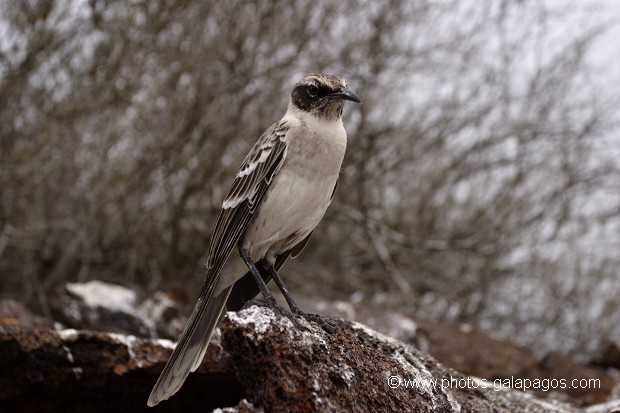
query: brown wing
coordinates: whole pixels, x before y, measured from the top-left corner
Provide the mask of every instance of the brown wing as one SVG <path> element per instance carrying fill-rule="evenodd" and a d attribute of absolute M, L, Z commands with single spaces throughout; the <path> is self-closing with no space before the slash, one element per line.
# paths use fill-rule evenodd
<path fill-rule="evenodd" d="M 281 121 L 273 125 L 260 138 L 245 159 L 222 206 L 210 245 L 209 257 L 207 265 L 208 269 L 221 268 L 240 238 L 265 194 L 270 183 L 281 167 L 286 155 L 286 144 L 284 138 L 289 128 L 286 122 Z"/>

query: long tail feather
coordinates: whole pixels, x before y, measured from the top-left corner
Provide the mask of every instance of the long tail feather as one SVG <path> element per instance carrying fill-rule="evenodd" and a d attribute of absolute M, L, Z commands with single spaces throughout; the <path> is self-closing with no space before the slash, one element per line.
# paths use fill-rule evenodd
<path fill-rule="evenodd" d="M 206 297 L 201 296 L 176 347 L 153 389 L 146 404 L 153 406 L 175 394 L 181 387 L 189 374 L 197 369 L 205 354 L 212 334 L 224 308 L 232 287 L 228 287 L 215 298 L 210 298 L 208 293 Z"/>

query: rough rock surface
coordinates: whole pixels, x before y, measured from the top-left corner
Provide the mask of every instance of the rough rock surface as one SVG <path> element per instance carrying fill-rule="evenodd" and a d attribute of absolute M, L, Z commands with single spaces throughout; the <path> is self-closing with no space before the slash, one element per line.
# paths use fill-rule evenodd
<path fill-rule="evenodd" d="M 248 413 L 263 412 L 567 412 L 596 413 L 620 411 L 620 401 L 612 401 L 585 408 L 553 399 L 557 394 L 546 393 L 547 398 L 519 391 L 495 387 L 494 383 L 462 374 L 443 365 L 423 351 L 357 323 L 332 318 L 333 332 L 327 333 L 318 323 L 301 320 L 303 329 L 295 328 L 289 319 L 263 306 L 254 306 L 237 313 L 229 313 L 224 321 L 220 346 L 219 337 L 212 343 L 200 368 L 190 376 L 178 394 L 152 409 L 147 408 L 146 399 L 170 353 L 173 343 L 167 340 L 142 339 L 132 335 L 68 329 L 56 330 L 38 317 L 30 318 L 26 309 L 14 303 L 0 307 L 0 412 L 93 412 L 144 411 Z M 417 336 L 408 334 L 420 329 L 414 324 L 405 322 L 408 339 Z M 565 363 L 560 357 L 545 363 Z"/>
<path fill-rule="evenodd" d="M 594 364 L 601 366 L 608 367 L 612 367 L 620 369 L 620 342 L 610 342 L 606 344 L 598 358 L 596 359 Z"/>
<path fill-rule="evenodd" d="M 566 404 L 539 399 L 518 390 L 484 388 L 481 380 L 465 376 L 440 364 L 426 354 L 408 345 L 375 332 L 360 324 L 333 320 L 337 332 L 328 334 L 316 323 L 302 322 L 306 330 L 300 331 L 287 319 L 267 308 L 255 306 L 237 313 L 228 313 L 222 335 L 222 344 L 232 358 L 237 370 L 237 375 L 247 390 L 249 399 L 269 412 L 524 412 L 576 412 L 580 410 Z"/>
<path fill-rule="evenodd" d="M 51 297 L 50 301 L 51 311 L 55 320 L 70 328 L 93 330 L 126 334 L 147 338 L 177 338 L 182 331 L 186 319 L 182 313 L 191 311 L 191 306 L 184 307 L 180 302 L 174 291 L 159 291 L 140 303 L 136 292 L 126 287 L 94 280 L 84 283 L 68 283 Z"/>
<path fill-rule="evenodd" d="M 527 349 L 505 340 L 491 337 L 488 333 L 477 330 L 466 325 L 453 325 L 397 313 L 369 303 L 333 302 L 297 297 L 299 303 L 307 310 L 363 323 L 384 334 L 413 345 L 444 364 L 462 373 L 490 380 L 501 379 L 599 379 L 600 388 L 556 388 L 554 397 L 582 406 L 605 402 L 613 392 L 618 392 L 620 377 L 614 377 L 606 367 L 614 367 L 613 363 L 600 361 L 599 367 L 593 368 L 575 363 L 571 358 L 555 353 L 548 354 L 541 359 Z M 161 337 L 175 339 L 179 337 L 186 319 L 183 315 L 191 311 L 193 303 L 177 291 L 160 291 L 140 302 L 135 291 L 122 286 L 96 281 L 84 283 L 68 284 L 50 299 L 54 318 L 67 327 L 127 334 L 143 337 Z M 610 346 L 601 360 L 613 360 L 615 346 Z M 538 395 L 547 396 L 551 392 L 538 390 Z M 28 322 L 28 317 L 22 317 L 22 322 Z M 0 317 L 2 317 L 2 308 L 0 303 Z"/>
<path fill-rule="evenodd" d="M 359 305 L 343 302 L 326 302 L 302 298 L 302 307 L 318 312 L 361 322 L 382 333 L 400 340 L 424 351 L 443 364 L 465 374 L 490 380 L 501 379 L 564 379 L 568 381 L 586 379 L 598 380 L 601 388 L 574 388 L 570 386 L 553 390 L 554 397 L 582 406 L 605 402 L 614 391 L 614 384 L 618 390 L 620 381 L 607 367 L 620 368 L 618 347 L 611 344 L 606 348 L 598 363 L 599 369 L 578 364 L 568 356 L 552 352 L 541 358 L 528 349 L 505 340 L 492 337 L 487 333 L 465 325 L 454 325 L 387 311 L 379 307 L 366 303 Z M 533 389 L 534 392 L 542 396 L 547 396 L 552 392 Z"/>
<path fill-rule="evenodd" d="M 178 395 L 154 410 L 145 406 L 148 395 L 173 348 L 173 343 L 167 340 L 146 340 L 131 336 L 90 331 L 64 330 L 33 330 L 14 325 L 0 325 L 0 412 L 153 412 L 208 412 L 217 407 L 235 405 L 245 394 L 244 389 L 236 378 L 230 360 L 217 345 L 211 346 L 199 371 L 190 377 Z"/>

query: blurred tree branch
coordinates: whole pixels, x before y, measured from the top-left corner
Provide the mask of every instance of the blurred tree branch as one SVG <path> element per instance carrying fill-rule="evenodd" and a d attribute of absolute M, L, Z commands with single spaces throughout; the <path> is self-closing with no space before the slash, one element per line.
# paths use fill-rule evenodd
<path fill-rule="evenodd" d="M 292 83 L 307 72 L 325 71 L 345 76 L 365 102 L 359 109 L 346 108 L 349 147 L 336 199 L 319 230 L 325 242 L 311 242 L 297 264 L 285 267 L 293 288 L 328 295 L 393 293 L 412 310 L 436 317 L 495 326 L 510 333 L 537 325 L 524 340 L 534 341 L 546 325 L 565 323 L 571 315 L 562 310 L 563 300 L 585 312 L 595 284 L 620 292 L 613 280 L 620 240 L 611 232 L 618 225 L 617 162 L 606 151 L 608 133 L 619 129 L 610 120 L 619 106 L 587 67 L 587 52 L 608 23 L 558 34 L 558 16 L 537 1 L 340 1 L 295 0 L 286 4 L 265 1 L 135 2 L 92 0 L 40 1 L 3 3 L 0 24 L 7 36 L 0 48 L 0 287 L 4 295 L 15 295 L 45 307 L 45 292 L 66 281 L 98 278 L 156 288 L 175 283 L 192 292 L 201 282 L 210 232 L 231 179 L 243 156 L 266 127 L 282 115 Z M 523 304 L 533 288 L 556 306 L 544 315 Z M 607 297 L 601 305 L 601 329 L 614 317 Z M 581 349 L 590 345 L 585 333 L 576 341 Z M 584 321 L 572 324 L 576 336 Z M 587 248 L 596 240 L 599 253 Z M 501 319 L 504 314 L 514 315 L 512 322 Z"/>

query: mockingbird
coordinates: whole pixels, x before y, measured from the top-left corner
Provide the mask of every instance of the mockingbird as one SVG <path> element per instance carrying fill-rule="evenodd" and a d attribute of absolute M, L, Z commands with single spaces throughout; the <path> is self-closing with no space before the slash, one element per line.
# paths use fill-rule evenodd
<path fill-rule="evenodd" d="M 360 98 L 347 88 L 346 82 L 339 77 L 321 74 L 312 74 L 302 78 L 293 88 L 287 111 L 282 119 L 267 129 L 247 155 L 223 203 L 210 245 L 206 278 L 197 303 L 181 337 L 150 395 L 148 405 L 153 406 L 175 394 L 181 387 L 189 373 L 197 369 L 206 351 L 212 333 L 225 307 L 230 311 L 238 310 L 260 291 L 270 306 L 277 307 L 276 300 L 265 285 L 273 278 L 287 301 L 292 313 L 297 316 L 304 316 L 288 292 L 277 272 L 287 259 L 300 253 L 331 202 L 345 152 L 347 138 L 341 116 L 345 100 L 361 103 Z M 235 245 L 249 270 L 244 276 L 222 277 L 221 271 Z"/>

